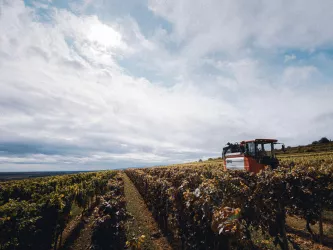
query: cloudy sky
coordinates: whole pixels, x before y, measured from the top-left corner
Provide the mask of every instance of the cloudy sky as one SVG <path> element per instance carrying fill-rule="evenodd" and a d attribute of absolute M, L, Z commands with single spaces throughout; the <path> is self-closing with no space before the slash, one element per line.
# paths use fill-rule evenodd
<path fill-rule="evenodd" d="M 324 136 L 333 138 L 333 29 L 332 0 L 295 0 L 291 1 L 233 0 L 51 0 L 0 0 L 0 171 L 103 169 L 154 165 L 188 161 L 220 156 L 222 147 L 226 142 L 259 137 L 277 138 L 289 145 L 305 144 Z"/>

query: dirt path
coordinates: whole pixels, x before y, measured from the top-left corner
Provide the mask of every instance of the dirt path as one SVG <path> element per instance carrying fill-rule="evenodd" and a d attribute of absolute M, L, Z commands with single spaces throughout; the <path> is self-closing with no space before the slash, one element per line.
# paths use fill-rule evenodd
<path fill-rule="evenodd" d="M 73 221 L 71 225 L 68 226 L 64 232 L 66 236 L 65 235 L 63 243 L 60 249 L 63 250 L 79 250 L 90 249 L 91 245 L 92 229 L 95 215 L 94 210 L 97 205 L 95 202 L 87 212 L 86 215 L 82 218 L 79 216 Z"/>
<path fill-rule="evenodd" d="M 140 194 L 126 174 L 124 173 L 123 179 L 124 179 L 125 196 L 127 204 L 126 206 L 127 210 L 133 217 L 127 221 L 126 227 L 127 235 L 127 239 L 129 240 L 135 237 L 138 237 L 145 234 L 145 241 L 142 247 L 144 249 L 161 249 L 165 250 L 172 249 L 166 238 L 161 233 L 158 226 L 151 213 L 148 209 Z"/>
<path fill-rule="evenodd" d="M 304 219 L 299 218 L 295 216 L 291 217 L 292 216 L 287 216 L 287 231 L 288 235 L 294 242 L 298 244 L 301 249 L 315 249 L 326 250 L 333 249 L 333 228 L 332 224 L 323 223 L 324 231 L 324 245 L 322 245 L 313 241 L 311 236 L 306 229 L 306 223 Z M 317 224 L 311 227 L 315 234 L 318 235 L 319 231 L 319 227 L 317 222 Z"/>

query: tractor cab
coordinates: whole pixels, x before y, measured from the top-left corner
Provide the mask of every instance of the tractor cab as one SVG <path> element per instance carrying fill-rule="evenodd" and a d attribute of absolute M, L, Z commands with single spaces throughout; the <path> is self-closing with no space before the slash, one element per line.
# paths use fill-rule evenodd
<path fill-rule="evenodd" d="M 239 143 L 233 144 L 229 143 L 223 149 L 222 157 L 224 160 L 225 169 L 231 169 L 246 170 L 252 172 L 257 173 L 264 169 L 267 165 L 274 169 L 279 165 L 279 160 L 275 157 L 274 144 L 281 144 L 277 140 L 273 139 L 255 139 L 253 140 L 243 141 Z M 284 150 L 284 145 L 282 147 Z"/>

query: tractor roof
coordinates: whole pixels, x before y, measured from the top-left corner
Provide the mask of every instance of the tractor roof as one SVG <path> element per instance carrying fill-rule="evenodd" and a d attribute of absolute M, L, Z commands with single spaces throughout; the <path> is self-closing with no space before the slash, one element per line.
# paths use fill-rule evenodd
<path fill-rule="evenodd" d="M 275 139 L 253 139 L 255 140 L 251 140 L 241 141 L 241 143 L 255 142 L 264 143 L 269 143 L 274 142 L 272 143 L 279 141 Z"/>

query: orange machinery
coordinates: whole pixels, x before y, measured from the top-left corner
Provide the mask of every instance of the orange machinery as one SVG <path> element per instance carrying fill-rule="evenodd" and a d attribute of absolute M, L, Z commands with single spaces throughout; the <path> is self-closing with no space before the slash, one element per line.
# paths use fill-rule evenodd
<path fill-rule="evenodd" d="M 267 166 L 269 166 L 273 169 L 277 168 L 279 164 L 279 160 L 275 157 L 274 146 L 276 144 L 281 144 L 275 139 L 255 139 L 253 140 L 243 141 L 234 144 L 228 143 L 226 147 L 223 148 L 222 157 L 224 161 L 224 166 L 225 170 L 231 169 L 240 170 L 244 170 L 256 173 L 258 173 L 262 170 Z M 284 152 L 284 144 L 282 144 L 282 149 Z"/>

